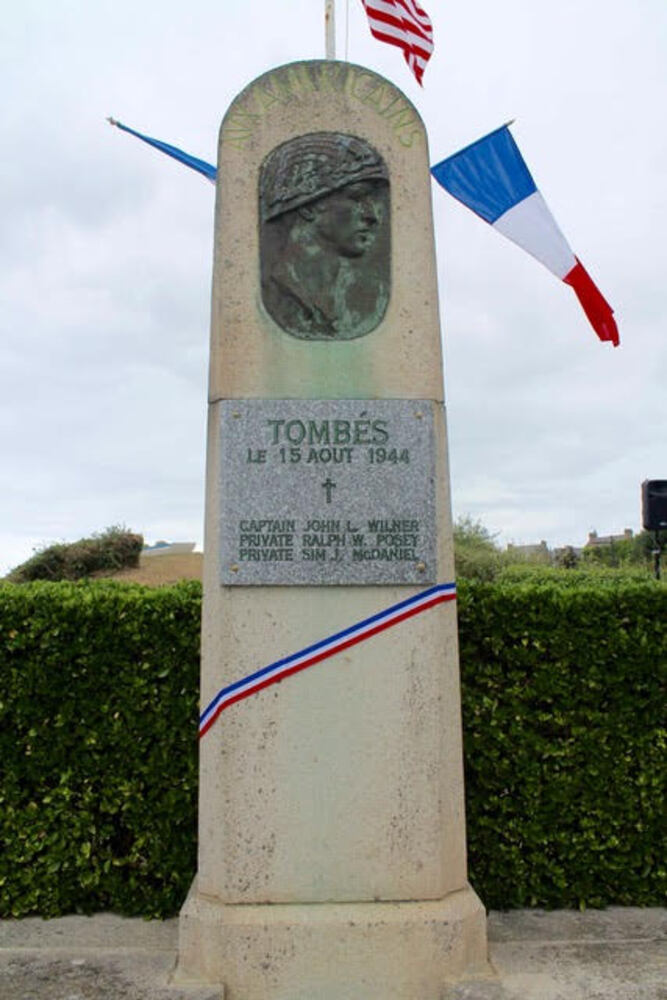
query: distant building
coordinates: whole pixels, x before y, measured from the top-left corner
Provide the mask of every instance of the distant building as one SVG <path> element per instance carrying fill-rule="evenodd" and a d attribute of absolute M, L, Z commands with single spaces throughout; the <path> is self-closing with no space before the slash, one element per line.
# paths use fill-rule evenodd
<path fill-rule="evenodd" d="M 541 540 L 539 543 L 516 545 L 509 543 L 507 546 L 508 553 L 513 553 L 523 558 L 530 560 L 549 562 L 551 559 L 551 554 L 545 540 Z"/>
<path fill-rule="evenodd" d="M 626 528 L 622 534 L 603 536 L 599 536 L 595 530 L 588 533 L 588 540 L 583 548 L 591 548 L 605 546 L 609 546 L 614 543 L 632 539 L 633 535 L 632 529 Z"/>
<path fill-rule="evenodd" d="M 150 546 L 144 546 L 141 555 L 144 557 L 148 556 L 173 555 L 177 554 L 179 555 L 189 553 L 193 551 L 196 543 L 184 542 L 168 542 L 161 540 Z"/>

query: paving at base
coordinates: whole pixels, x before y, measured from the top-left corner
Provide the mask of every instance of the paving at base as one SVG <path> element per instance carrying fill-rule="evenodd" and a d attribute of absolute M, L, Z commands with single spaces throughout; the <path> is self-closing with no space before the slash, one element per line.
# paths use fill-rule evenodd
<path fill-rule="evenodd" d="M 667 1000 L 667 909 L 610 908 L 604 911 L 515 911 L 489 914 L 489 950 L 493 974 L 488 979 L 444 985 L 441 1000 Z M 221 1000 L 223 993 L 219 987 L 169 985 L 176 959 L 177 921 L 144 921 L 103 914 L 91 917 L 73 916 L 47 921 L 36 918 L 0 921 L 0 1000 Z M 364 1000 L 359 995 L 348 1000 Z"/>

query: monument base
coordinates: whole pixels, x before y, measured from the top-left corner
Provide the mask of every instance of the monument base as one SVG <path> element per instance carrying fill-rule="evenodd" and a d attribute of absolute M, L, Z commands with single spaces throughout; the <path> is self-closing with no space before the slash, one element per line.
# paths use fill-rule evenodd
<path fill-rule="evenodd" d="M 241 905 L 225 905 L 214 899 L 198 895 L 195 880 L 180 915 L 178 964 L 174 978 L 175 983 L 202 982 L 224 984 L 226 1000 L 441 1000 L 447 983 L 464 978 L 488 974 L 485 908 L 469 886 L 440 899 L 427 901 Z"/>

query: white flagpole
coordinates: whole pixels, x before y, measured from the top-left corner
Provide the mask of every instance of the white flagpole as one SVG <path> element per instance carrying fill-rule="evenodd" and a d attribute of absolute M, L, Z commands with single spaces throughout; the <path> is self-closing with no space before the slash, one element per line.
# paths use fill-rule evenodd
<path fill-rule="evenodd" d="M 335 59 L 335 0 L 325 0 L 325 58 L 331 60 Z"/>

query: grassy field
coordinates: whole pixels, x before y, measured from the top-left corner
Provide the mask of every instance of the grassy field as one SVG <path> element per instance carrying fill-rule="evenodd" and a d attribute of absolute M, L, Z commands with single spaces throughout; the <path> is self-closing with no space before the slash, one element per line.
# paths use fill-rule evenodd
<path fill-rule="evenodd" d="M 170 585 L 182 580 L 196 579 L 201 580 L 202 575 L 203 553 L 199 552 L 147 556 L 141 555 L 138 567 L 121 570 L 114 574 L 99 574 L 118 580 L 152 586 Z"/>

